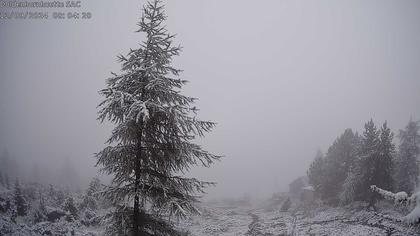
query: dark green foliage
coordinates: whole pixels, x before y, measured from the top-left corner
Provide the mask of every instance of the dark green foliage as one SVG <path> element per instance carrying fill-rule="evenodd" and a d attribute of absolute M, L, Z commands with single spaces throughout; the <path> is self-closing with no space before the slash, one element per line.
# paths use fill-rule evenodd
<path fill-rule="evenodd" d="M 418 157 L 420 153 L 420 146 L 419 121 L 414 121 L 410 120 L 404 130 L 400 130 L 399 136 L 400 140 L 399 150 L 398 154 L 396 176 L 396 191 L 406 191 L 409 195 L 413 193 L 414 189 L 418 184 L 419 168 Z"/>

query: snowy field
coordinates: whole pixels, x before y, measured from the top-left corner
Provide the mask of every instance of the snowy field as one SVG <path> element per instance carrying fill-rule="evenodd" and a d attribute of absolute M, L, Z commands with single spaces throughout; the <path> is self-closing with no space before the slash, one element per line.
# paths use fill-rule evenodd
<path fill-rule="evenodd" d="M 366 211 L 362 206 L 354 206 L 346 208 L 320 208 L 308 210 L 292 210 L 289 212 L 281 212 L 275 208 L 269 209 L 262 207 L 247 207 L 212 205 L 207 204 L 202 208 L 203 214 L 179 223 L 179 227 L 190 232 L 193 236 L 206 235 L 222 235 L 231 236 L 238 235 L 253 236 L 262 235 L 266 236 L 289 235 L 370 235 L 420 235 L 420 229 L 400 222 L 398 219 L 403 215 L 395 211 L 390 209 L 388 204 L 381 209 L 379 214 L 372 211 Z"/>
<path fill-rule="evenodd" d="M 177 226 L 180 230 L 188 232 L 192 236 L 233 236 L 240 235 L 244 236 L 313 235 L 364 235 L 368 236 L 381 235 L 420 235 L 420 227 L 406 224 L 401 222 L 402 217 L 407 214 L 407 209 L 398 209 L 388 201 L 382 201 L 377 205 L 378 211 L 367 211 L 365 205 L 360 203 L 355 203 L 350 206 L 336 208 L 319 206 L 304 207 L 301 203 L 292 203 L 290 209 L 286 212 L 281 212 L 279 207 L 283 204 L 284 200 L 269 200 L 253 204 L 242 201 L 225 201 L 221 203 L 203 203 L 198 206 L 202 214 L 177 222 Z M 44 235 L 65 236 L 97 236 L 102 235 L 105 227 L 103 216 L 108 211 L 104 203 L 87 197 L 86 193 L 74 194 L 70 197 L 58 188 L 50 187 L 35 184 L 27 184 L 22 186 L 22 191 L 28 200 L 28 208 L 25 216 L 13 216 L 15 207 L 11 205 L 13 201 L 14 191 L 0 188 L 0 236 L 40 236 Z"/>

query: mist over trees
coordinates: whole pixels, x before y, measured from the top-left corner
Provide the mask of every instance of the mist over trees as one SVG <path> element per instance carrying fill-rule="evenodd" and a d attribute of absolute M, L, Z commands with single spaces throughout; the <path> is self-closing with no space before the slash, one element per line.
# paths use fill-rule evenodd
<path fill-rule="evenodd" d="M 53 168 L 46 163 L 42 162 L 27 162 L 25 158 L 17 156 L 5 148 L 0 154 L 0 182 L 7 186 L 9 186 L 8 189 L 12 189 L 17 178 L 22 182 L 27 182 L 47 184 L 53 184 L 67 189 L 70 191 L 79 191 L 88 185 L 88 181 L 84 180 L 77 169 L 76 165 L 70 157 L 66 157 L 57 167 Z"/>
<path fill-rule="evenodd" d="M 407 125 L 404 130 L 400 130 L 398 136 L 400 139 L 398 154 L 396 161 L 396 191 L 404 191 L 408 193 L 408 194 L 412 194 L 414 190 L 418 185 L 419 181 L 419 162 L 418 158 L 420 153 L 420 145 L 419 122 L 410 119 L 409 123 Z"/>
<path fill-rule="evenodd" d="M 418 123 L 410 120 L 404 130 L 400 130 L 399 138 L 400 144 L 397 152 L 394 142 L 394 136 L 386 121 L 378 130 L 373 120 L 370 120 L 365 124 L 363 134 L 359 135 L 350 129 L 346 129 L 334 142 L 329 148 L 325 156 L 319 151 L 307 171 L 310 184 L 314 187 L 315 194 L 326 203 L 332 205 L 343 204 L 347 204 L 354 201 L 364 201 L 368 203 L 368 207 L 375 207 L 375 203 L 382 197 L 376 192 L 371 190 L 370 186 L 374 185 L 379 188 L 391 191 L 396 190 L 411 193 L 417 187 L 418 181 L 419 135 L 419 130 Z"/>
<path fill-rule="evenodd" d="M 19 167 L 17 162 L 14 157 L 12 157 L 7 149 L 4 149 L 2 153 L 0 155 L 0 174 L 2 177 L 4 184 L 10 189 L 14 182 L 19 176 Z"/>
<path fill-rule="evenodd" d="M 8 20 L 1 17 L 27 18 L 26 14 L 0 13 L 0 49 L 6 57 L 1 64 L 0 97 L 0 182 L 0 236 L 74 236 L 125 235 L 129 236 L 276 235 L 420 235 L 420 122 L 412 118 L 406 123 L 411 112 L 418 120 L 420 99 L 420 50 L 419 3 L 384 1 L 379 4 L 363 1 L 267 1 L 262 4 L 255 1 L 165 1 L 161 0 L 129 1 L 96 1 L 79 1 L 89 20 L 70 12 L 65 19 L 55 12 L 52 19 Z M 213 165 L 222 157 L 207 151 L 207 147 L 229 156 L 219 165 Z M 217 132 L 213 133 L 216 123 L 200 115 L 220 121 Z M 182 47 L 177 44 L 178 38 L 187 49 L 181 58 Z M 203 100 L 199 102 L 188 94 L 196 94 Z M 56 7 L 39 7 L 54 12 Z M 180 34 L 176 37 L 168 29 L 173 29 Z M 121 48 L 127 51 L 114 58 Z M 190 78 L 195 82 L 188 87 Z M 312 153 L 319 146 L 324 147 Z"/>

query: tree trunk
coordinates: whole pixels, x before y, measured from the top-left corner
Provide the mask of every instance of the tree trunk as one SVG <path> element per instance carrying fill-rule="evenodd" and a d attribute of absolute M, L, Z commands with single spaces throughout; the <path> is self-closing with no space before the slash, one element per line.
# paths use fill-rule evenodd
<path fill-rule="evenodd" d="M 136 194 L 134 198 L 134 204 L 133 225 L 133 230 L 134 236 L 142 236 L 140 229 L 141 222 L 140 221 L 140 201 L 138 193 L 139 187 L 140 176 L 141 168 L 141 161 L 140 163 L 141 158 L 141 154 L 142 150 L 141 149 L 142 137 L 142 133 L 140 130 L 140 133 L 137 139 L 137 150 L 135 168 L 135 192 Z"/>

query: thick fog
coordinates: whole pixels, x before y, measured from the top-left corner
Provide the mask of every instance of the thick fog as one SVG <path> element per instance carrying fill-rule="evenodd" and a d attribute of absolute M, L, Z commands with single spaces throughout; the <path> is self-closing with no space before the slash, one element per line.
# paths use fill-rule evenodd
<path fill-rule="evenodd" d="M 189 175 L 218 183 L 216 187 L 208 189 L 209 198 L 250 196 L 261 197 L 280 191 L 286 191 L 290 182 L 305 173 L 318 148 L 325 152 L 334 139 L 348 127 L 361 132 L 365 122 L 372 118 L 378 125 L 387 120 L 394 133 L 404 127 L 410 118 L 420 119 L 420 14 L 420 1 L 264 1 L 180 0 L 167 2 L 168 29 L 177 36 L 175 41 L 183 46 L 183 52 L 174 63 L 184 71 L 181 77 L 190 81 L 183 92 L 198 98 L 199 117 L 217 122 L 217 128 L 205 138 L 198 140 L 207 150 L 225 157 L 209 169 L 195 167 Z M 82 185 L 96 174 L 94 153 L 100 151 L 111 132 L 112 124 L 101 124 L 96 119 L 97 105 L 102 99 L 96 91 L 104 88 L 111 71 L 118 73 L 120 68 L 115 56 L 138 46 L 145 36 L 135 32 L 144 1 L 91 0 L 83 2 L 83 8 L 92 12 L 92 20 L 16 20 L 0 21 L 0 149 L 7 149 L 11 157 L 26 165 L 28 170 L 37 165 L 40 170 L 40 177 L 59 175 L 64 165 L 72 165 Z"/>

